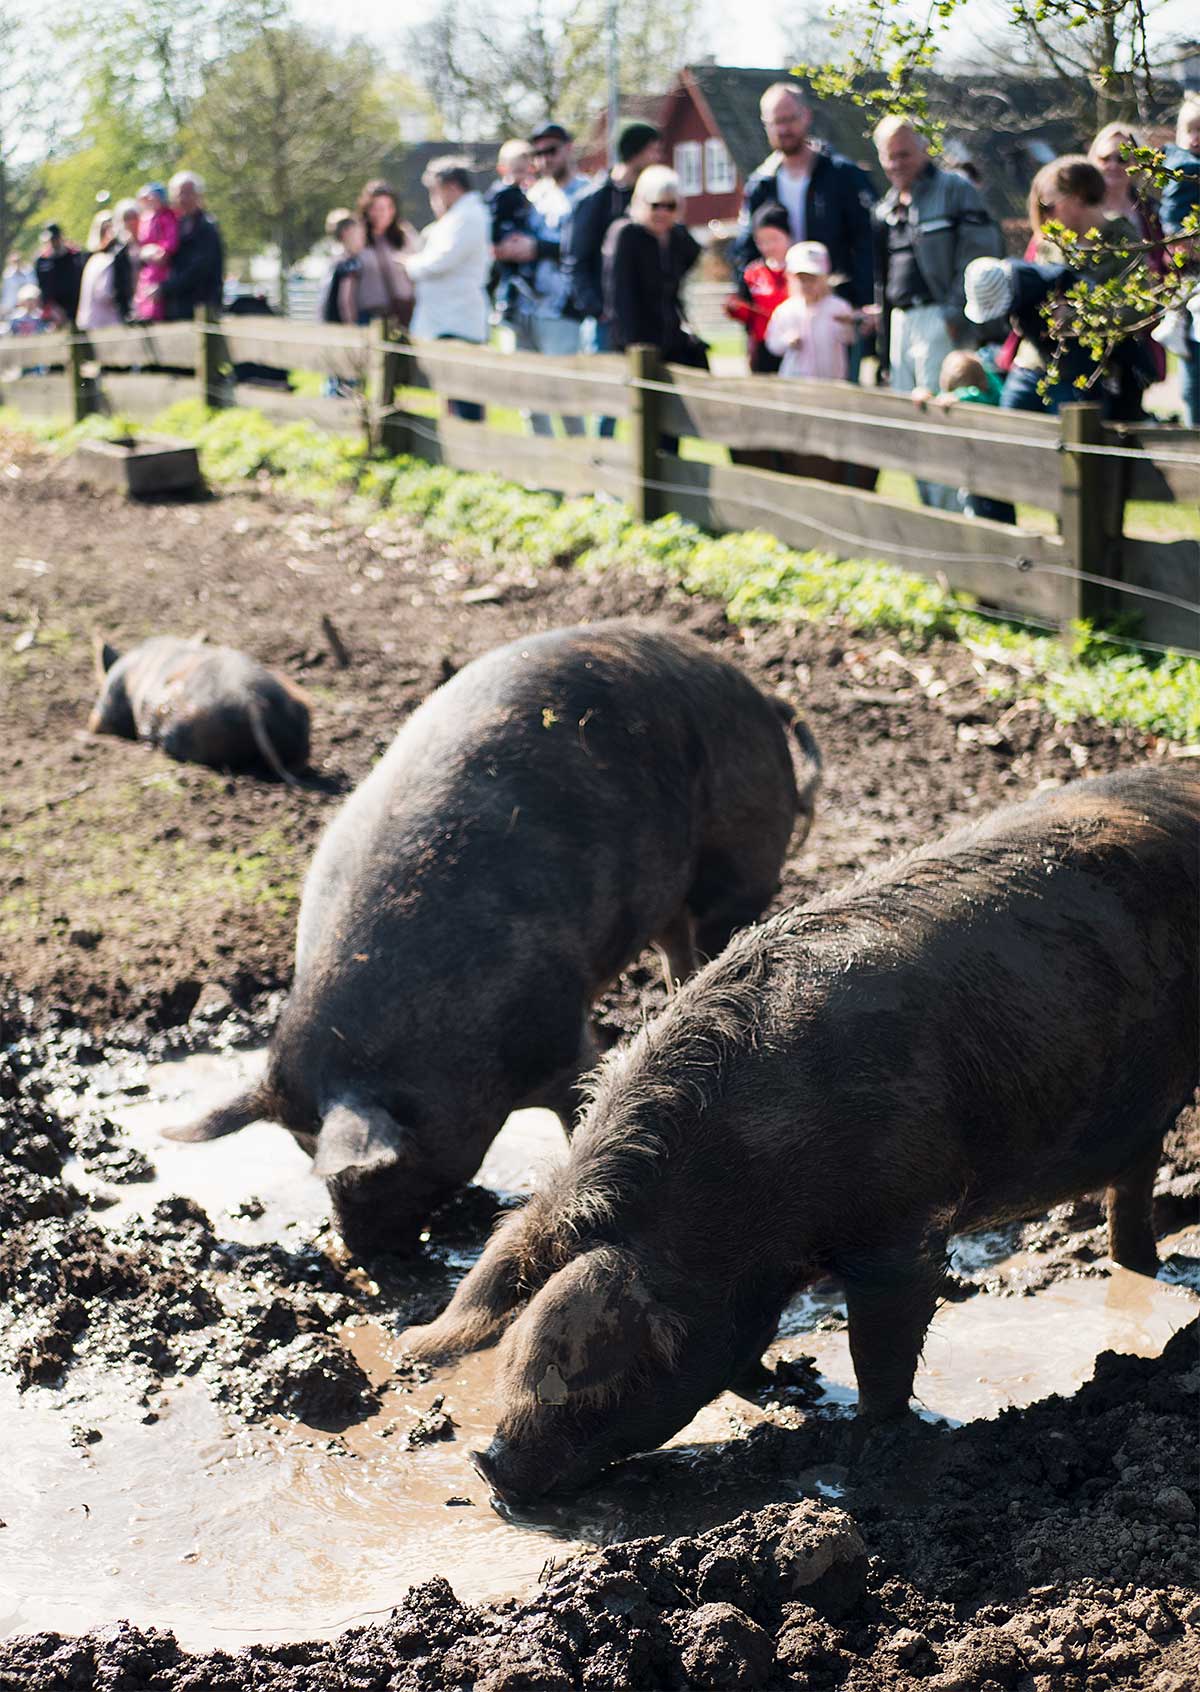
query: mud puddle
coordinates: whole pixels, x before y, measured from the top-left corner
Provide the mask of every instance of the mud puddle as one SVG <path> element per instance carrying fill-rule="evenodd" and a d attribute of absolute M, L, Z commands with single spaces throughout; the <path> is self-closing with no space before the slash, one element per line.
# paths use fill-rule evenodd
<path fill-rule="evenodd" d="M 693 1533 L 780 1495 L 842 1498 L 851 1490 L 839 1465 L 772 1478 L 762 1498 L 753 1497 L 732 1446 L 728 1464 L 704 1463 L 705 1487 L 687 1486 L 689 1466 L 777 1414 L 768 1390 L 760 1406 L 727 1394 L 708 1406 L 663 1452 L 620 1470 L 577 1504 L 550 1507 L 532 1518 L 497 1514 L 467 1456 L 495 1427 L 491 1356 L 485 1353 L 415 1384 L 396 1379 L 397 1338 L 384 1322 L 355 1315 L 339 1332 L 379 1393 L 379 1410 L 336 1436 L 275 1418 L 248 1428 L 233 1425 L 194 1380 L 169 1383 L 145 1415 L 79 1369 L 62 1389 L 0 1387 L 0 1443 L 23 1456 L 0 1483 L 3 1558 L 0 1562 L 0 1636 L 46 1629 L 77 1633 L 119 1618 L 170 1629 L 191 1650 L 334 1636 L 354 1622 L 387 1614 L 413 1584 L 443 1573 L 468 1603 L 531 1591 L 543 1567 L 579 1549 L 651 1533 Z M 1158 1282 L 1121 1272 L 1061 1282 L 1025 1299 L 981 1293 L 938 1312 L 915 1391 L 926 1414 L 962 1423 L 1079 1387 L 1104 1349 L 1156 1356 L 1200 1304 L 1192 1287 L 1171 1284 L 1169 1268 Z M 199 1113 L 237 1089 L 262 1063 L 262 1052 L 202 1055 L 141 1069 L 96 1069 L 78 1108 L 98 1098 L 155 1166 L 155 1179 L 104 1191 L 96 1220 L 117 1233 L 168 1195 L 181 1194 L 202 1205 L 229 1240 L 313 1239 L 327 1221 L 324 1189 L 287 1133 L 266 1123 L 202 1147 L 163 1142 L 161 1128 Z M 855 1398 L 842 1308 L 833 1294 L 802 1296 L 788 1310 L 772 1358 L 815 1357 L 816 1414 L 844 1415 Z M 530 1190 L 540 1167 L 564 1149 L 559 1123 L 545 1111 L 511 1117 L 480 1172 L 480 1181 L 502 1195 Z M 959 1243 L 959 1268 L 994 1269 L 1005 1243 L 996 1235 Z M 1200 1251 L 1195 1231 L 1162 1242 L 1163 1255 Z M 80 1167 L 69 1166 L 66 1177 L 90 1188 Z M 421 1418 L 431 1438 L 410 1444 Z"/>

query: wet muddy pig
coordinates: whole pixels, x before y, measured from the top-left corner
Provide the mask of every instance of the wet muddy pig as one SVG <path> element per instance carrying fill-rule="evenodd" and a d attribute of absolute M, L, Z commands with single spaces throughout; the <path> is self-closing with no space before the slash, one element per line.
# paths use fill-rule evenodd
<path fill-rule="evenodd" d="M 1004 810 L 810 904 L 739 935 L 626 1050 L 606 1059 L 563 1169 L 497 1232 L 439 1320 L 402 1338 L 415 1356 L 446 1357 L 499 1340 L 499 1428 L 478 1466 L 498 1492 L 518 1500 L 587 1483 L 608 1461 L 657 1446 L 754 1365 L 791 1296 L 817 1276 L 844 1282 L 861 1417 L 873 1421 L 903 1415 L 945 1271 L 948 1236 L 1033 1215 L 1080 1194 L 1107 1188 L 1111 1257 L 1136 1271 L 1156 1272 L 1150 1200 L 1164 1134 L 1197 1085 L 1197 974 L 1200 777 L 1176 769 L 1146 768 L 1067 786 Z"/>
<path fill-rule="evenodd" d="M 685 636 L 613 623 L 543 633 L 504 647 L 468 665 L 421 706 L 324 834 L 302 892 L 294 985 L 274 1032 L 262 1085 L 173 1137 L 202 1141 L 266 1117 L 286 1125 L 328 1182 L 338 1229 L 355 1251 L 412 1250 L 431 1211 L 472 1176 L 510 1111 L 545 1104 L 570 1124 L 580 1075 L 597 1057 L 588 1011 L 596 995 L 652 941 L 663 950 L 671 976 L 680 980 L 761 912 L 774 893 L 794 823 L 807 833 L 820 768 L 814 745 L 788 707 L 763 695 L 736 667 Z"/>
<path fill-rule="evenodd" d="M 160 747 L 173 759 L 234 771 L 264 765 L 282 780 L 293 781 L 290 772 L 307 764 L 310 741 L 309 706 L 303 694 L 283 676 L 232 648 L 166 636 L 149 639 L 122 656 L 103 640 L 96 643 L 96 667 L 101 690 L 88 722 L 90 731 L 142 739 Z"/>

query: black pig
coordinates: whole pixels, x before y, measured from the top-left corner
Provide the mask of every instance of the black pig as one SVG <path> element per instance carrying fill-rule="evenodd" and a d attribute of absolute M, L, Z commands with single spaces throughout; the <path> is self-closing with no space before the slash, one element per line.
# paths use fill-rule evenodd
<path fill-rule="evenodd" d="M 606 1060 L 563 1169 L 498 1231 L 440 1319 L 403 1336 L 408 1351 L 432 1359 L 502 1340 L 499 1429 L 477 1464 L 498 1492 L 518 1500 L 587 1483 L 607 1461 L 658 1445 L 754 1364 L 791 1295 L 814 1278 L 834 1274 L 845 1283 L 860 1416 L 870 1421 L 903 1415 L 944 1272 L 947 1236 L 1038 1213 L 1077 1194 L 1108 1188 L 1110 1255 L 1123 1266 L 1155 1273 L 1151 1196 L 1163 1135 L 1196 1086 L 1200 777 L 1148 768 L 1073 784 L 1012 807 L 737 938 L 627 1050 Z"/>
<path fill-rule="evenodd" d="M 803 774 L 797 791 L 788 707 L 764 697 L 739 670 L 687 637 L 613 623 L 544 633 L 499 649 L 469 665 L 421 706 L 325 833 L 305 883 L 298 927 L 296 978 L 273 1036 L 264 1083 L 173 1138 L 206 1140 L 265 1117 L 285 1124 L 328 1181 L 339 1231 L 354 1251 L 413 1249 L 429 1212 L 472 1176 L 510 1111 L 523 1105 L 546 1104 L 570 1124 L 578 1078 L 596 1059 L 588 1009 L 598 993 L 653 940 L 664 950 L 671 976 L 681 979 L 760 913 L 774 893 L 797 813 L 807 833 L 819 774 L 815 746 L 796 724 Z"/>
<path fill-rule="evenodd" d="M 309 706 L 303 694 L 284 677 L 232 648 L 165 636 L 147 640 L 123 656 L 105 642 L 96 641 L 96 666 L 101 689 L 87 725 L 91 731 L 142 739 L 160 747 L 173 759 L 240 771 L 263 763 L 280 779 L 293 783 L 291 771 L 307 764 L 310 742 Z"/>

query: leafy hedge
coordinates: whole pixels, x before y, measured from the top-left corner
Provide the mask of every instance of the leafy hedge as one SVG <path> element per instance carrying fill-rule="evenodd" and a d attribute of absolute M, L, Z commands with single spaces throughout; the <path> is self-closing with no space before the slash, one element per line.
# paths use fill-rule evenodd
<path fill-rule="evenodd" d="M 501 562 L 517 559 L 536 568 L 570 564 L 587 569 L 634 569 L 664 575 L 687 592 L 719 600 L 737 623 L 811 620 L 834 621 L 851 633 L 892 633 L 900 643 L 916 648 L 936 637 L 976 642 L 1010 661 L 1024 697 L 1037 697 L 1062 722 L 1088 716 L 1178 740 L 1200 742 L 1200 660 L 1128 650 L 1085 625 L 1076 625 L 1070 643 L 980 614 L 969 597 L 876 561 L 837 561 L 818 551 L 796 552 L 765 531 L 747 531 L 713 538 L 674 514 L 642 525 L 625 506 L 593 498 L 566 499 L 513 486 L 497 476 L 456 472 L 412 458 L 372 458 L 359 440 L 324 433 L 305 421 L 278 426 L 252 410 L 208 411 L 191 400 L 171 408 L 154 427 L 195 441 L 206 476 L 217 482 L 261 477 L 301 496 L 317 499 L 354 495 L 366 502 L 419 520 L 425 534 L 464 553 Z M 31 431 L 65 448 L 85 434 L 122 432 L 121 420 L 90 420 L 71 429 L 42 424 Z"/>

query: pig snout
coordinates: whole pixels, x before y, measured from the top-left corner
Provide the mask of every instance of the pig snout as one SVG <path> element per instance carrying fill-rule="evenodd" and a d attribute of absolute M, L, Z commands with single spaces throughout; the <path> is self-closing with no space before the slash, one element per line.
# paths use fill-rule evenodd
<path fill-rule="evenodd" d="M 516 1506 L 529 1505 L 551 1494 L 558 1496 L 578 1491 L 587 1480 L 594 1478 L 595 1471 L 572 1459 L 568 1450 L 551 1450 L 551 1441 L 541 1440 L 520 1444 L 497 1432 L 485 1450 L 467 1453 L 472 1466 L 496 1496 L 504 1503 Z"/>

